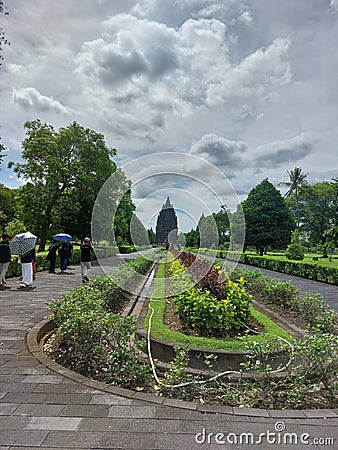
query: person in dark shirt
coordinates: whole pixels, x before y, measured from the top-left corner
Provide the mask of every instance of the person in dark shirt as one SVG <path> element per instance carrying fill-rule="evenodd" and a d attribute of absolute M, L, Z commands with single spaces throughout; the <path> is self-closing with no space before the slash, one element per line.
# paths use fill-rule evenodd
<path fill-rule="evenodd" d="M 71 260 L 73 257 L 74 253 L 73 244 L 69 241 L 67 241 L 64 243 L 67 249 L 68 253 L 67 263 L 67 267 L 71 266 L 70 265 Z"/>
<path fill-rule="evenodd" d="M 20 284 L 20 287 L 24 288 L 29 287 L 31 287 L 33 283 L 33 266 L 32 262 L 35 262 L 36 258 L 35 253 L 35 248 L 28 253 L 22 256 L 21 257 L 22 280 Z"/>
<path fill-rule="evenodd" d="M 48 259 L 50 264 L 49 267 L 49 272 L 51 273 L 55 273 L 55 268 L 57 253 L 58 249 L 58 245 L 56 241 L 54 240 L 50 246 L 48 250 L 48 252 L 47 259 Z"/>
<path fill-rule="evenodd" d="M 11 260 L 11 254 L 9 245 L 10 237 L 7 233 L 3 233 L 2 236 L 2 240 L 0 243 L 0 286 L 2 286 L 6 285 L 6 282 L 5 277 L 9 264 Z"/>
<path fill-rule="evenodd" d="M 61 246 L 59 248 L 58 252 L 60 260 L 60 269 L 63 274 L 65 272 L 67 268 L 67 264 L 69 255 L 67 247 L 65 242 L 63 242 Z"/>
<path fill-rule="evenodd" d="M 81 272 L 82 282 L 84 283 L 89 281 L 88 275 L 88 271 L 91 267 L 91 253 L 93 250 L 93 248 L 91 244 L 91 240 L 89 238 L 85 238 L 83 242 L 80 246 L 81 255 L 80 260 L 81 268 Z"/>

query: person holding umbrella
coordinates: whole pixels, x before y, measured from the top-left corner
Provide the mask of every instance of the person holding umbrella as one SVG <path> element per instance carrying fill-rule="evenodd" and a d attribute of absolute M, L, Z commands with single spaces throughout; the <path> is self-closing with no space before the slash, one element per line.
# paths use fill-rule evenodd
<path fill-rule="evenodd" d="M 24 288 L 28 287 L 32 287 L 33 283 L 34 276 L 33 269 L 33 263 L 35 263 L 36 257 L 35 252 L 35 248 L 28 253 L 24 255 L 21 256 L 22 282 L 21 280 L 20 287 Z"/>
<path fill-rule="evenodd" d="M 33 262 L 35 262 L 35 246 L 37 238 L 36 236 L 29 232 L 26 232 L 15 235 L 9 245 L 11 253 L 16 254 L 20 256 L 22 272 L 22 280 L 19 286 L 23 288 L 33 285 Z"/>
<path fill-rule="evenodd" d="M 61 273 L 65 273 L 66 270 L 68 265 L 69 265 L 69 261 L 72 255 L 71 256 L 72 248 L 73 247 L 71 244 L 71 250 L 68 244 L 68 243 L 72 238 L 73 237 L 68 234 L 64 233 L 59 233 L 55 235 L 54 234 L 53 239 L 56 241 L 61 241 L 62 243 L 58 250 L 58 252 L 60 260 L 60 269 Z"/>

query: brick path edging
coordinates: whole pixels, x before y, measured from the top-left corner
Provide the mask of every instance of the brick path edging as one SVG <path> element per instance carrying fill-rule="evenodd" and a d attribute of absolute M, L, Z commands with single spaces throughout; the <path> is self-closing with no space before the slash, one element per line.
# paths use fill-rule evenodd
<path fill-rule="evenodd" d="M 314 418 L 319 419 L 334 418 L 338 417 L 338 410 L 326 409 L 300 410 L 270 410 L 254 408 L 245 408 L 216 405 L 201 404 L 197 402 L 190 402 L 167 398 L 159 397 L 154 395 L 130 390 L 116 386 L 108 385 L 102 382 L 92 380 L 82 375 L 68 369 L 57 363 L 48 357 L 43 351 L 40 344 L 41 339 L 50 331 L 54 328 L 52 320 L 43 320 L 28 331 L 26 335 L 26 345 L 31 355 L 44 365 L 51 370 L 80 384 L 87 387 L 96 389 L 105 393 L 111 393 L 126 398 L 145 401 L 160 406 L 166 406 L 191 410 L 212 414 L 220 414 L 269 418 Z"/>

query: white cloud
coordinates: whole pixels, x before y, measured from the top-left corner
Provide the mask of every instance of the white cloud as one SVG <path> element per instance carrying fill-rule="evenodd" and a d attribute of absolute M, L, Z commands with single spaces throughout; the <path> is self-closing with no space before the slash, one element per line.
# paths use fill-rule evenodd
<path fill-rule="evenodd" d="M 222 103 L 229 97 L 245 97 L 251 95 L 258 97 L 266 94 L 272 88 L 282 86 L 291 82 L 292 78 L 292 74 L 290 64 L 287 59 L 287 54 L 290 44 L 290 38 L 278 38 L 268 47 L 259 49 L 245 58 L 238 65 L 233 65 L 223 73 L 218 82 L 210 84 L 208 91 L 208 99 L 210 105 Z"/>
<path fill-rule="evenodd" d="M 13 103 L 18 104 L 25 109 L 32 109 L 36 111 L 40 111 L 44 112 L 49 111 L 55 111 L 59 113 L 69 114 L 73 111 L 51 97 L 45 96 L 41 94 L 38 90 L 32 87 L 20 88 L 22 89 L 17 90 L 13 88 Z"/>
<path fill-rule="evenodd" d="M 229 177 L 233 177 L 236 171 L 243 168 L 244 163 L 243 156 L 247 151 L 247 145 L 243 142 L 229 140 L 218 136 L 214 134 L 206 134 L 198 141 L 192 144 L 190 151 L 190 154 L 200 157 L 221 168 L 224 173 Z"/>

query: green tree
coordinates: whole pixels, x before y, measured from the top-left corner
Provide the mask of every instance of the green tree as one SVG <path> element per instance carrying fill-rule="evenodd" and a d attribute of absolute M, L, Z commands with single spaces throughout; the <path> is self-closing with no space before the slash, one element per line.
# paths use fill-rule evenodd
<path fill-rule="evenodd" d="M 337 224 L 338 209 L 337 192 L 335 184 L 328 182 L 320 182 L 306 187 L 306 191 L 300 196 L 303 202 L 302 211 L 302 230 L 308 233 L 313 244 L 319 244 L 321 247 L 323 252 L 323 256 L 327 256 L 327 240 L 324 232 Z"/>
<path fill-rule="evenodd" d="M 130 233 L 131 243 L 135 246 L 142 246 L 149 245 L 149 243 L 148 234 L 146 229 L 135 213 L 133 213 L 131 218 L 130 225 Z"/>
<path fill-rule="evenodd" d="M 198 229 L 197 230 L 191 229 L 189 232 L 185 233 L 186 241 L 186 246 L 188 247 L 195 248 L 199 248 L 200 242 L 200 235 Z"/>
<path fill-rule="evenodd" d="M 254 246 L 258 254 L 263 255 L 266 248 L 279 249 L 285 248 L 289 244 L 292 230 L 294 229 L 294 222 L 282 196 L 278 190 L 265 178 L 260 184 L 251 190 L 247 198 L 242 204 L 246 223 L 246 229 L 245 246 Z"/>
<path fill-rule="evenodd" d="M 147 230 L 149 243 L 152 245 L 155 243 L 156 234 L 155 233 L 152 228 L 151 228 Z"/>
<path fill-rule="evenodd" d="M 53 127 L 38 120 L 24 123 L 27 137 L 23 142 L 23 149 L 22 153 L 23 163 L 10 162 L 8 167 L 14 167 L 14 171 L 20 176 L 29 180 L 20 192 L 19 197 L 25 214 L 24 223 L 31 223 L 35 232 L 39 237 L 39 251 L 44 251 L 49 228 L 53 223 L 57 207 L 63 197 L 76 198 L 79 202 L 72 204 L 72 208 L 79 213 L 78 206 L 88 200 L 87 208 L 89 214 L 99 189 L 116 168 L 111 158 L 117 152 L 106 146 L 103 135 L 94 131 L 85 128 L 74 122 L 67 127 L 56 132 Z M 87 219 L 83 217 L 83 222 Z"/>
<path fill-rule="evenodd" d="M 298 228 L 300 224 L 299 205 L 299 198 L 300 194 L 304 193 L 305 191 L 304 187 L 308 185 L 306 178 L 307 178 L 308 173 L 303 173 L 301 167 L 295 167 L 295 169 L 287 172 L 289 176 L 289 181 L 285 182 L 281 182 L 277 185 L 289 187 L 287 191 L 284 195 L 286 199 L 287 198 L 294 197 L 295 201 L 295 213 L 297 225 Z"/>
<path fill-rule="evenodd" d="M 217 227 L 219 238 L 219 242 L 220 244 L 224 244 L 225 242 L 229 242 L 230 238 L 230 223 L 228 214 L 225 206 L 224 204 L 224 208 L 223 208 L 218 212 L 213 214 L 214 219 Z"/>
<path fill-rule="evenodd" d="M 10 189 L 6 187 L 0 183 L 0 226 L 2 233 L 6 228 L 9 222 L 13 220 L 14 216 L 15 209 L 14 198 L 14 190 Z"/>

